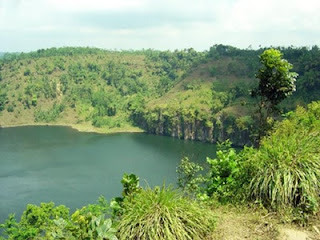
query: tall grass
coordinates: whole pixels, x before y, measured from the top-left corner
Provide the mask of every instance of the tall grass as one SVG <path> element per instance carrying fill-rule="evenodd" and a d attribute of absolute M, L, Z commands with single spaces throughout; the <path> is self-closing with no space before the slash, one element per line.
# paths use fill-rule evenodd
<path fill-rule="evenodd" d="M 203 239 L 213 229 L 215 221 L 213 216 L 207 209 L 202 207 L 196 202 L 181 196 L 181 194 L 170 188 L 161 187 L 163 188 L 149 189 L 143 190 L 136 194 L 134 198 L 129 200 L 127 198 L 124 202 L 124 213 L 118 226 L 120 240 L 121 239 L 158 240 L 162 239 L 172 240 Z"/>
<path fill-rule="evenodd" d="M 278 209 L 286 206 L 297 207 L 305 213 L 316 213 L 319 209 L 320 179 L 320 103 L 314 103 L 309 106 L 308 111 L 301 107 L 287 119 L 279 124 L 269 137 L 262 140 L 260 148 L 256 151 L 247 151 L 247 158 L 250 162 L 252 167 L 251 171 L 252 177 L 249 187 L 249 193 L 250 197 L 259 200 L 265 205 Z"/>

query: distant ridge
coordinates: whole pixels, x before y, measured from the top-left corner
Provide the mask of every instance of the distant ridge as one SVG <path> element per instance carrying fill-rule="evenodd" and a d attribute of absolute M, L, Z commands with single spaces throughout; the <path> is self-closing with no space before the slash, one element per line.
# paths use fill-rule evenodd
<path fill-rule="evenodd" d="M 191 48 L 182 50 L 168 51 L 160 51 L 151 49 L 118 51 L 84 47 L 70 47 L 43 49 L 27 53 L 0 53 L 0 109 L 0 124 L 4 126 L 15 125 L 49 124 L 72 125 L 90 130 L 97 129 L 104 132 L 134 132 L 143 130 L 150 133 L 175 137 L 179 138 L 212 142 L 229 139 L 236 145 L 248 144 L 250 134 L 256 125 L 252 117 L 254 113 L 254 100 L 250 95 L 250 91 L 257 83 L 255 76 L 260 66 L 259 56 L 264 50 L 241 49 L 224 45 L 214 45 L 207 51 L 199 52 Z M 315 46 L 311 48 L 304 47 L 298 48 L 279 48 L 289 62 L 293 64 L 295 72 L 299 74 L 296 84 L 297 90 L 289 99 L 281 104 L 281 108 L 284 113 L 295 109 L 296 105 L 305 105 L 320 98 L 320 49 Z"/>

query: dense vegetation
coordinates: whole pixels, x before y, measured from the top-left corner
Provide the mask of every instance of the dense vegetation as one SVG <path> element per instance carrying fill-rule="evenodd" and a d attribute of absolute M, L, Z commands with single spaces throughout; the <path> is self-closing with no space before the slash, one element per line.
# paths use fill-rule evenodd
<path fill-rule="evenodd" d="M 257 123 L 252 117 L 255 113 L 253 107 L 254 101 L 248 92 L 259 84 L 254 77 L 261 65 L 258 57 L 265 49 L 253 50 L 244 50 L 222 45 L 216 45 L 204 52 L 198 52 L 192 49 L 169 51 L 146 50 L 138 51 L 110 51 L 92 48 L 62 48 L 42 49 L 35 52 L 16 54 L 5 54 L 0 61 L 0 125 L 44 123 L 77 124 L 89 124 L 99 128 L 119 130 L 130 129 L 136 125 L 150 133 L 167 135 L 187 139 L 194 139 L 213 142 L 231 139 L 234 144 L 242 145 L 250 143 L 250 138 Z M 294 71 L 299 74 L 296 84 L 297 90 L 289 100 L 282 103 L 279 110 L 286 112 L 295 108 L 297 104 L 304 105 L 320 98 L 318 89 L 320 85 L 319 59 L 320 52 L 317 46 L 310 48 L 281 48 L 285 59 L 294 65 Z"/>
<path fill-rule="evenodd" d="M 216 220 L 209 208 L 222 203 L 252 203 L 276 213 L 286 221 L 307 224 L 310 218 L 315 218 L 320 211 L 320 102 L 306 103 L 319 99 L 320 74 L 320 52 L 317 47 L 296 49 L 290 48 L 278 50 L 240 50 L 229 46 L 215 45 L 208 52 L 198 53 L 192 49 L 172 52 L 163 52 L 148 50 L 136 52 L 117 52 L 86 48 L 69 48 L 42 50 L 33 53 L 4 55 L 1 65 L 0 106 L 3 119 L 12 116 L 19 119 L 22 114 L 33 112 L 32 121 L 49 122 L 65 119 L 90 122 L 96 127 L 120 128 L 126 125 L 138 125 L 152 133 L 169 135 L 181 138 L 214 141 L 230 138 L 236 140 L 236 144 L 249 143 L 249 136 L 257 130 L 261 132 L 262 125 L 257 123 L 262 119 L 255 109 L 256 103 L 250 94 L 261 98 L 258 104 L 260 114 L 268 114 L 263 119 L 264 124 L 272 122 L 259 136 L 258 148 L 246 146 L 239 153 L 233 149 L 229 140 L 219 144 L 216 158 L 207 158 L 208 167 L 204 168 L 184 157 L 177 169 L 180 192 L 170 187 L 143 188 L 139 187 L 139 178 L 133 174 L 125 174 L 122 180 L 123 188 L 122 196 L 112 199 L 109 205 L 102 197 L 97 204 L 86 206 L 70 215 L 66 206 L 55 207 L 53 203 L 44 203 L 39 206 L 29 205 L 18 223 L 12 214 L 2 226 L 4 238 L 13 239 L 187 239 L 203 239 L 213 231 Z M 296 73 L 289 70 L 295 70 L 299 75 L 295 88 Z M 253 78 L 256 71 L 259 82 Z M 261 64 L 256 56 L 259 52 Z M 290 101 L 286 98 L 292 94 Z"/>
<path fill-rule="evenodd" d="M 312 102 L 307 108 L 299 107 L 295 111 L 288 114 L 283 121 L 277 122 L 271 132 L 261 140 L 259 148 L 246 147 L 238 153 L 232 148 L 229 141 L 219 144 L 216 159 L 206 158 L 209 166 L 209 171 L 206 178 L 199 174 L 200 168 L 194 163 L 183 159 L 178 169 L 183 188 L 186 192 L 196 194 L 201 200 L 215 199 L 222 203 L 243 201 L 259 203 L 269 210 L 277 212 L 285 216 L 287 221 L 294 221 L 305 224 L 313 216 L 319 213 L 320 207 L 320 139 L 320 102 Z"/>

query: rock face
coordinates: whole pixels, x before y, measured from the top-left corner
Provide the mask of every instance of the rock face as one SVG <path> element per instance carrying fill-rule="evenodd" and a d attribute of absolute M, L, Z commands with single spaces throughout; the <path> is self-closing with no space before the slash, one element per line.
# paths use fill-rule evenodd
<path fill-rule="evenodd" d="M 152 134 L 168 136 L 188 140 L 194 140 L 213 143 L 219 141 L 223 141 L 230 139 L 234 145 L 239 146 L 250 145 L 250 127 L 237 125 L 238 120 L 237 118 L 228 116 L 223 114 L 215 117 L 209 117 L 203 114 L 202 115 L 196 112 L 190 112 L 184 113 L 181 111 L 170 113 L 163 109 L 159 109 L 150 110 L 135 116 L 134 121 L 138 126 L 142 128 L 147 132 Z"/>

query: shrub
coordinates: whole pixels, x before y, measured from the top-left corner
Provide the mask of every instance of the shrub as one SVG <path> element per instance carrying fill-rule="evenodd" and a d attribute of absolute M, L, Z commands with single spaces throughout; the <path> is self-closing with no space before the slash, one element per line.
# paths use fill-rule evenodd
<path fill-rule="evenodd" d="M 10 112 L 14 112 L 14 106 L 13 105 L 9 105 L 7 108 L 7 111 Z"/>
<path fill-rule="evenodd" d="M 54 226 L 54 220 L 60 218 L 67 219 L 69 215 L 69 209 L 62 205 L 56 206 L 51 202 L 49 203 L 42 203 L 38 206 L 30 204 L 27 205 L 27 209 L 23 213 L 21 217 L 21 221 L 19 223 L 15 221 L 14 215 L 10 215 L 8 219 L 0 227 L 4 229 L 4 234 L 7 235 L 11 239 L 41 239 L 40 236 L 48 236 L 48 234 Z"/>
<path fill-rule="evenodd" d="M 147 240 L 151 239 L 155 240 L 162 239 L 174 239 L 178 240 L 193 239 L 203 239 L 214 228 L 214 219 L 210 212 L 198 203 L 183 197 L 178 192 L 168 188 L 163 187 L 161 188 L 149 189 L 143 190 L 137 193 L 134 198 L 126 198 L 123 203 L 124 211 L 123 215 L 121 217 L 118 227 L 120 239 L 136 239 Z"/>
<path fill-rule="evenodd" d="M 53 202 L 47 203 L 42 203 L 38 206 L 31 204 L 27 205 L 27 209 L 22 214 L 20 222 L 17 222 L 13 214 L 10 215 L 4 224 L 0 224 L 0 229 L 3 230 L 0 235 L 7 237 L 7 239 L 15 239 L 19 240 L 26 239 L 46 239 L 51 240 L 55 239 L 82 240 L 94 239 L 101 240 L 116 240 L 116 231 L 113 227 L 113 223 L 111 219 L 105 217 L 109 212 L 109 206 L 106 200 L 100 196 L 98 204 L 90 204 L 74 212 L 70 218 L 69 213 L 69 209 L 62 205 L 56 207 Z M 0 239 L 4 239 L 1 236 Z"/>
<path fill-rule="evenodd" d="M 217 76 L 218 70 L 216 67 L 212 66 L 213 67 L 209 68 L 209 72 L 211 77 L 213 77 Z"/>
<path fill-rule="evenodd" d="M 207 192 L 208 196 L 212 196 L 216 197 L 219 201 L 223 201 L 230 200 L 235 197 L 237 191 L 239 190 L 241 182 L 238 178 L 238 173 L 240 169 L 238 161 L 238 156 L 235 149 L 231 148 L 231 142 L 227 140 L 227 141 L 218 145 L 217 157 L 215 159 L 207 158 L 207 161 L 210 167 L 209 177 L 207 183 Z"/>
<path fill-rule="evenodd" d="M 123 202 L 125 198 L 133 198 L 137 192 L 138 193 L 142 188 L 138 185 L 140 185 L 139 178 L 137 175 L 124 173 L 124 174 L 121 181 L 122 187 L 123 185 L 122 197 L 117 197 L 111 200 L 110 205 L 112 212 L 113 219 L 115 219 L 120 216 L 123 212 Z"/>
<path fill-rule="evenodd" d="M 48 111 L 39 110 L 41 109 L 36 109 L 34 113 L 35 122 L 51 122 L 57 120 L 62 112 L 64 111 L 65 107 L 65 105 L 63 104 L 57 104 L 55 102 L 51 109 L 46 110 Z"/>
<path fill-rule="evenodd" d="M 117 127 L 118 127 L 117 123 L 112 119 L 108 117 L 104 117 L 96 116 L 94 117 L 93 117 L 92 121 L 92 125 L 99 128 L 106 127 L 112 128 Z"/>
<path fill-rule="evenodd" d="M 113 221 L 109 218 L 105 218 L 109 213 L 109 206 L 107 202 L 104 197 L 100 197 L 97 204 L 90 204 L 79 209 L 74 212 L 69 219 L 67 218 L 61 218 L 54 221 L 55 225 L 47 235 L 53 239 L 74 239 L 85 240 L 89 239 L 104 240 L 115 240 L 117 239 L 115 234 L 116 232 L 115 228 L 113 228 Z"/>
<path fill-rule="evenodd" d="M 24 72 L 24 76 L 29 76 L 31 74 L 31 70 L 30 69 L 26 69 Z"/>
<path fill-rule="evenodd" d="M 5 93 L 1 93 L 0 91 L 0 111 L 3 111 L 5 108 L 5 106 L 8 102 L 7 94 Z"/>
<path fill-rule="evenodd" d="M 319 211 L 320 175 L 320 102 L 308 105 L 308 111 L 300 107 L 285 120 L 278 124 L 269 137 L 265 137 L 261 142 L 259 150 L 247 149 L 243 156 L 247 160 L 245 165 L 252 178 L 249 185 L 249 197 L 260 201 L 266 206 L 279 211 L 282 207 L 292 207 L 297 209 L 304 215 L 313 214 Z"/>
<path fill-rule="evenodd" d="M 176 171 L 178 174 L 178 186 L 186 193 L 190 195 L 196 194 L 200 192 L 200 186 L 203 182 L 204 184 L 205 179 L 199 172 L 203 171 L 203 167 L 191 161 L 190 161 L 188 157 L 183 157 L 185 158 L 182 158 L 180 163 Z"/>
<path fill-rule="evenodd" d="M 90 212 L 86 212 L 80 213 L 84 209 L 77 211 L 72 215 L 72 225 L 68 226 L 72 235 L 76 239 L 81 239 L 85 240 L 85 239 L 108 240 L 117 240 L 116 234 L 116 229 L 112 227 L 112 220 L 109 218 L 105 218 L 105 214 L 99 215 L 94 215 Z M 56 231 L 52 234 L 55 238 L 59 236 Z M 56 221 L 57 224 L 61 223 Z"/>
<path fill-rule="evenodd" d="M 31 102 L 32 100 L 32 106 L 37 106 L 37 104 L 38 100 L 37 95 L 33 94 L 32 98 Z"/>

